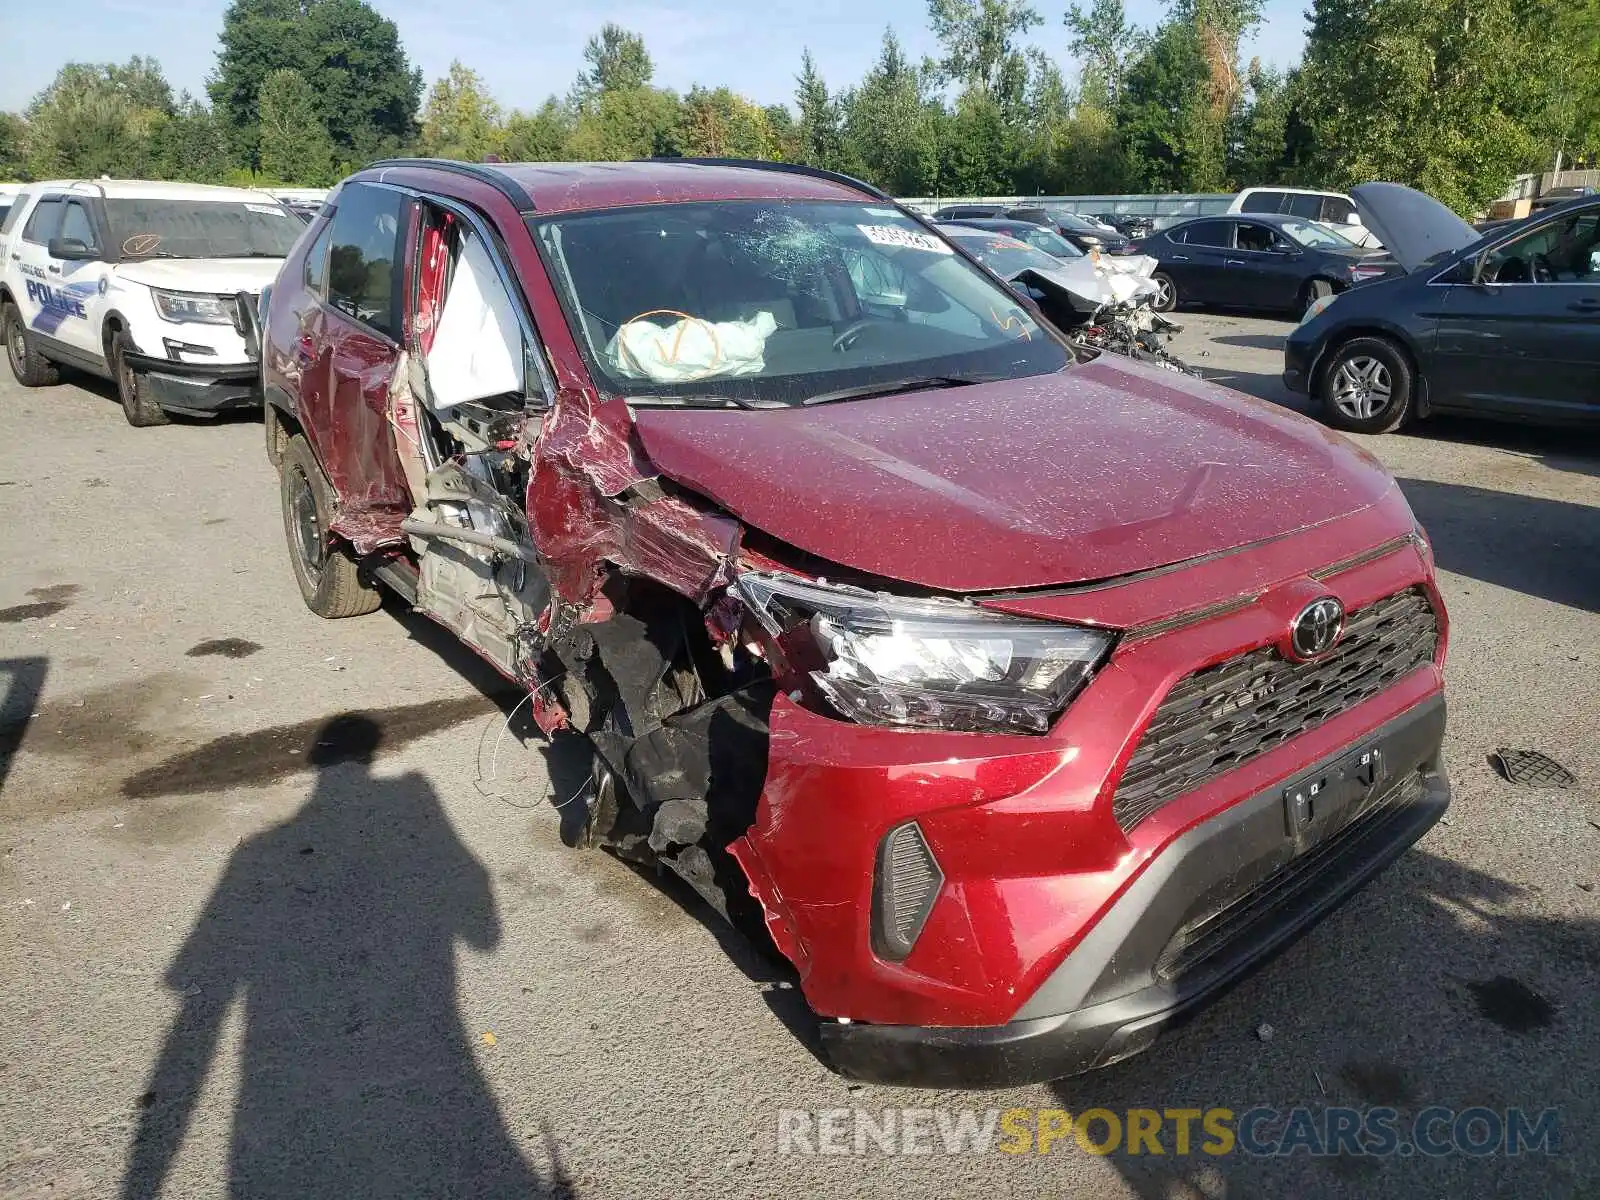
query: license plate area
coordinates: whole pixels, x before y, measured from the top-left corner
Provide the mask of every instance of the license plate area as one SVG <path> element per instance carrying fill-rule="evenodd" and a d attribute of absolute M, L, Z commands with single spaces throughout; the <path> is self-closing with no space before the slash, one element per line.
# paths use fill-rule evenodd
<path fill-rule="evenodd" d="M 1353 750 L 1335 762 L 1290 784 L 1283 790 L 1283 807 L 1286 835 L 1294 845 L 1294 852 L 1298 854 L 1355 819 L 1383 794 L 1391 779 L 1389 756 L 1380 742 L 1374 741 Z"/>

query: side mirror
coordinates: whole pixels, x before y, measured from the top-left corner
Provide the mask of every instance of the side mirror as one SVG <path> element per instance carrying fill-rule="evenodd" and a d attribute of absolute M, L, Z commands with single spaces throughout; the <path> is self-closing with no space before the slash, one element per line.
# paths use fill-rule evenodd
<path fill-rule="evenodd" d="M 58 238 L 50 238 L 47 244 L 47 253 L 54 259 L 65 261 L 88 261 L 98 258 L 98 252 L 79 239 Z"/>

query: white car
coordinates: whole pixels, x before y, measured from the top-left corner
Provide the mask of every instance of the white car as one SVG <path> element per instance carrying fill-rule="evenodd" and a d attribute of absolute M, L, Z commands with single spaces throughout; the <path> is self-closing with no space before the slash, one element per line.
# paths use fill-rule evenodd
<path fill-rule="evenodd" d="M 1276 186 L 1246 188 L 1237 194 L 1229 205 L 1228 212 L 1250 214 L 1285 214 L 1331 226 L 1337 232 L 1357 245 L 1372 248 L 1382 247 L 1380 241 L 1363 223 L 1356 206 L 1347 194 L 1331 191 Z"/>
<path fill-rule="evenodd" d="M 58 365 L 72 366 L 115 381 L 130 425 L 163 425 L 171 412 L 202 416 L 261 402 L 253 307 L 305 226 L 279 202 L 255 190 L 184 184 L 105 180 L 34 183 L 24 187 L 0 229 L 0 326 L 12 372 L 24 387 L 55 383 Z"/>

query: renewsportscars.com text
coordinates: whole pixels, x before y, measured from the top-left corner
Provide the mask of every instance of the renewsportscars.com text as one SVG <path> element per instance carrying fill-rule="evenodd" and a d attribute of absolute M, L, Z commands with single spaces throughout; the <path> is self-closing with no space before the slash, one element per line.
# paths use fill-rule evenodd
<path fill-rule="evenodd" d="M 779 1110 L 776 1149 L 786 1155 L 882 1155 L 1087 1153 L 1092 1155 L 1185 1156 L 1194 1154 L 1270 1156 L 1473 1156 L 1547 1154 L 1559 1151 L 1559 1116 L 1557 1110 L 1428 1107 L 1405 1119 L 1395 1108 L 1295 1107 L 1286 1109 L 1259 1107 L 1238 1111 L 1227 1108 L 1090 1108 L 1077 1113 L 1055 1108 L 965 1109 L 894 1108 L 871 1111 L 863 1109 Z"/>

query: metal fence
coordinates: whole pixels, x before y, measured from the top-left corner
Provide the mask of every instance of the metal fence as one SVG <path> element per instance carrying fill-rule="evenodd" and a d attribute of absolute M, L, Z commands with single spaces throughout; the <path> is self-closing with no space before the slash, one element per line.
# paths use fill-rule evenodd
<path fill-rule="evenodd" d="M 1235 195 L 1230 194 L 1170 194 L 1043 196 L 962 196 L 902 198 L 900 202 L 910 208 L 926 214 L 954 205 L 992 205 L 1037 207 L 1086 215 L 1134 215 L 1152 217 L 1158 229 L 1194 216 L 1226 212 Z"/>

